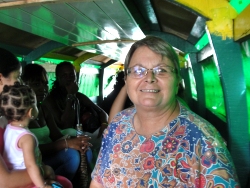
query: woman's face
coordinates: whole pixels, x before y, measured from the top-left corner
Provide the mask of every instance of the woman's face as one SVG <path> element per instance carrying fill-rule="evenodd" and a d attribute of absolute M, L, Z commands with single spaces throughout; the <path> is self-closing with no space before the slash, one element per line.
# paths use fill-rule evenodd
<path fill-rule="evenodd" d="M 76 82 L 76 73 L 73 66 L 69 65 L 64 65 L 66 66 L 61 67 L 61 69 L 59 70 L 57 78 L 59 82 L 60 86 L 64 87 L 68 86 L 73 83 Z"/>
<path fill-rule="evenodd" d="M 36 95 L 37 103 L 38 103 L 42 102 L 47 95 L 48 93 L 48 80 L 47 75 L 43 75 L 45 74 L 41 75 L 41 76 L 40 80 L 29 81 L 27 84 L 30 86 L 35 93 Z"/>
<path fill-rule="evenodd" d="M 172 72 L 163 76 L 154 75 L 153 70 L 148 70 L 148 73 L 140 78 L 135 78 L 131 76 L 133 75 L 128 75 L 126 79 L 126 86 L 128 94 L 131 100 L 137 108 L 141 107 L 149 109 L 163 109 L 168 107 L 171 103 L 175 102 L 175 98 L 178 90 L 178 84 L 179 80 L 176 74 Z M 154 52 L 147 47 L 143 46 L 136 49 L 130 61 L 129 68 L 137 65 L 143 67 L 147 69 L 152 69 L 155 67 L 160 66 L 160 67 L 169 66 L 174 67 L 174 64 L 166 57 L 162 58 L 162 56 Z"/>
<path fill-rule="evenodd" d="M 1 74 L 0 73 L 1 87 L 2 85 L 1 90 L 0 92 L 2 92 L 2 89 L 4 85 L 14 85 L 15 82 L 18 81 L 20 82 L 20 77 L 22 69 L 21 66 L 19 70 L 17 70 L 10 72 L 10 74 L 6 77 L 5 77 Z"/>

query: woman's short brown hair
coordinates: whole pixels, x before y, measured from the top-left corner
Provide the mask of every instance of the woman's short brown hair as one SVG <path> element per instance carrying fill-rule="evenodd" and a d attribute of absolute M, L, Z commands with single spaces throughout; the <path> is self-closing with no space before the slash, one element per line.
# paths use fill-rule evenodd
<path fill-rule="evenodd" d="M 139 47 L 146 46 L 154 52 L 161 55 L 162 57 L 166 57 L 173 62 L 175 70 L 176 70 L 176 74 L 180 77 L 180 69 L 179 60 L 177 55 L 175 51 L 171 45 L 166 42 L 162 39 L 158 37 L 152 36 L 148 36 L 134 43 L 131 47 L 125 59 L 124 67 L 125 73 L 125 79 L 127 75 L 128 66 L 129 68 L 130 61 L 134 53 Z"/>

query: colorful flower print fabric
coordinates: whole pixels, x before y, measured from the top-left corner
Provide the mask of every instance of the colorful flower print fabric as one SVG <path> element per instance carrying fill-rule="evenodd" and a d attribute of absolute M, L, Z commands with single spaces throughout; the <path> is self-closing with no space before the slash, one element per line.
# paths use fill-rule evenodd
<path fill-rule="evenodd" d="M 137 134 L 132 124 L 134 115 L 136 111 L 135 107 L 120 112 L 109 126 L 107 130 L 105 130 L 101 148 L 94 171 L 92 173 L 92 179 L 100 183 L 105 187 L 112 188 L 128 187 L 149 188 L 166 187 L 170 188 L 175 187 L 186 188 L 184 187 L 201 188 L 209 187 L 224 188 L 236 188 L 240 187 L 238 181 L 235 169 L 225 143 L 215 128 L 208 122 L 184 107 L 180 105 L 181 109 L 179 116 L 163 129 L 148 138 Z"/>

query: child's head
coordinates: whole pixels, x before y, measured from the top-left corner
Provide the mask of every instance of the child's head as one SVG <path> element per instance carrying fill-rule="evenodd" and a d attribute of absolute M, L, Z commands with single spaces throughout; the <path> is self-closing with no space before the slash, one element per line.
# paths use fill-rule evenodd
<path fill-rule="evenodd" d="M 38 111 L 36 105 L 36 97 L 34 91 L 28 86 L 24 85 L 20 85 L 20 83 L 16 82 L 13 86 L 9 86 L 5 85 L 1 94 L 0 106 L 1 110 L 1 115 L 4 115 L 8 121 L 12 121 L 16 120 L 18 121 L 22 120 L 26 117 L 37 117 Z"/>

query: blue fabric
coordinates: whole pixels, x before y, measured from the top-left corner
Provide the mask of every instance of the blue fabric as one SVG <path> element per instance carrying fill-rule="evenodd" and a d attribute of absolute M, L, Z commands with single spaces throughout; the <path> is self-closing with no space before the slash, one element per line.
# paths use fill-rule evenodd
<path fill-rule="evenodd" d="M 54 170 L 56 175 L 60 175 L 65 177 L 69 179 L 70 180 L 72 180 L 75 175 L 80 164 L 80 155 L 78 151 L 74 149 L 69 148 L 67 151 L 63 150 L 60 151 L 51 156 L 47 157 L 43 157 L 43 162 L 47 165 L 51 166 Z"/>
<path fill-rule="evenodd" d="M 92 162 L 93 156 L 93 155 L 92 151 L 89 147 L 86 153 L 86 156 L 88 164 L 90 164 Z"/>
<path fill-rule="evenodd" d="M 60 151 L 53 155 L 46 158 L 43 157 L 43 162 L 47 165 L 51 166 L 54 170 L 56 175 L 60 175 L 65 177 L 69 179 L 70 180 L 72 180 L 75 175 L 80 164 L 80 154 L 77 150 L 69 148 L 67 151 L 63 150 Z M 92 161 L 93 155 L 91 149 L 89 148 L 86 153 L 86 157 L 89 165 Z"/>
<path fill-rule="evenodd" d="M 101 149 L 94 169 L 92 173 L 92 179 L 99 183 L 105 188 L 136 187 L 150 188 L 157 187 L 197 187 L 201 188 L 206 187 L 219 187 L 224 188 L 235 187 L 240 187 L 238 181 L 237 175 L 229 152 L 223 139 L 215 128 L 208 122 L 180 104 L 180 114 L 172 121 L 159 131 L 150 136 L 146 137 L 137 133 L 133 125 L 133 119 L 136 112 L 136 108 L 130 108 L 118 113 L 104 132 Z"/>

